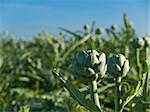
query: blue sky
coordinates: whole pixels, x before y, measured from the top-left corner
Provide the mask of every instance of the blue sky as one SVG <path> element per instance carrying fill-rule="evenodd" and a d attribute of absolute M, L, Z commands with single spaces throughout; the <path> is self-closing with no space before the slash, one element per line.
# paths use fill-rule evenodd
<path fill-rule="evenodd" d="M 53 34 L 57 34 L 59 31 L 58 27 L 62 27 L 74 31 L 81 29 L 84 24 L 89 24 L 93 21 L 96 21 L 96 26 L 99 27 L 104 27 L 106 28 L 113 24 L 118 24 L 123 27 L 123 21 L 122 17 L 123 13 L 126 13 L 133 22 L 137 32 L 139 34 L 142 36 L 146 34 L 150 33 L 150 21 L 149 23 L 150 15 L 150 0 L 0 0 L 0 32 L 7 31 L 15 35 L 19 38 L 30 38 L 34 36 L 39 32 L 44 31 L 50 32 Z"/>

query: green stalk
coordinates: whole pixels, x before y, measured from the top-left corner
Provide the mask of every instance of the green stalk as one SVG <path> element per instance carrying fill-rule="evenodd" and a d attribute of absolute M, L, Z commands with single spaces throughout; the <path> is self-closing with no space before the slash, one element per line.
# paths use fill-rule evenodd
<path fill-rule="evenodd" d="M 147 68 L 146 74 L 143 74 L 143 95 L 142 100 L 145 102 L 147 102 L 148 88 L 148 79 L 149 71 Z M 148 60 L 149 56 L 149 48 L 147 45 L 145 48 L 145 60 L 148 61 L 149 59 Z M 143 111 L 146 111 L 147 106 L 145 103 L 143 106 Z M 148 66 L 150 65 L 146 65 Z M 148 67 L 148 68 L 149 68 L 150 67 Z"/>
<path fill-rule="evenodd" d="M 149 47 L 147 47 L 145 48 L 146 54 L 146 60 L 148 60 L 149 56 Z"/>
<path fill-rule="evenodd" d="M 123 112 L 124 107 L 134 98 L 136 97 L 136 96 L 139 92 L 139 90 L 141 86 L 141 81 L 139 81 L 135 90 L 134 94 L 127 99 L 126 100 L 123 104 L 120 110 L 120 112 Z"/>
<path fill-rule="evenodd" d="M 119 94 L 120 94 L 119 91 L 119 85 L 117 81 L 116 80 L 115 87 L 115 112 L 119 112 L 119 107 L 120 109 L 119 104 L 119 99 L 120 101 Z"/>
<path fill-rule="evenodd" d="M 141 77 L 142 73 L 142 69 L 140 61 L 140 49 L 138 48 L 136 48 L 136 60 L 138 73 L 139 77 Z"/>
<path fill-rule="evenodd" d="M 128 57 L 129 57 L 129 49 L 128 45 L 125 45 L 125 56 Z"/>
<path fill-rule="evenodd" d="M 148 80 L 149 70 L 145 73 L 147 74 L 144 74 L 143 78 L 144 76 L 144 82 L 143 95 L 144 95 L 143 98 L 144 101 L 147 101 L 147 97 L 148 87 Z M 150 60 L 148 59 L 149 57 L 149 47 L 147 47 L 145 48 L 146 52 L 146 60 Z"/>
<path fill-rule="evenodd" d="M 147 96 L 148 88 L 148 73 L 147 71 L 145 78 L 144 79 L 145 81 L 143 91 L 143 99 L 146 103 L 147 100 Z"/>
<path fill-rule="evenodd" d="M 99 97 L 97 91 L 97 82 L 98 81 L 94 80 L 91 82 L 90 83 L 91 95 L 92 99 L 94 102 L 100 109 L 101 110 L 99 99 Z"/>
<path fill-rule="evenodd" d="M 121 82 L 121 77 L 117 78 L 116 77 L 115 88 L 115 101 L 114 99 L 115 103 L 114 101 L 115 105 L 115 112 L 119 112 L 120 110 L 120 105 L 121 101 L 120 103 L 120 97 L 121 87 L 119 83 Z"/>

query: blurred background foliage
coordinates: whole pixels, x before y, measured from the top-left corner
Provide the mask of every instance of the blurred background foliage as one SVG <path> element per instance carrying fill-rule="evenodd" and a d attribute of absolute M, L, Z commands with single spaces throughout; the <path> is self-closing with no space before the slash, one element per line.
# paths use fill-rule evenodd
<path fill-rule="evenodd" d="M 66 77 L 73 79 L 71 67 L 72 62 L 76 54 L 81 50 L 94 49 L 98 51 L 102 51 L 106 53 L 108 58 L 115 53 L 121 53 L 125 55 L 130 61 L 130 72 L 125 80 L 129 82 L 135 88 L 137 83 L 138 78 L 138 74 L 136 62 L 135 49 L 133 48 L 132 41 L 135 38 L 139 38 L 134 29 L 133 24 L 128 18 L 124 13 L 123 20 L 124 18 L 124 27 L 120 27 L 119 25 L 115 24 L 107 28 L 95 28 L 94 22 L 90 25 L 85 25 L 82 30 L 75 32 L 60 27 L 61 33 L 57 37 L 45 32 L 40 32 L 37 36 L 32 39 L 28 40 L 16 40 L 12 35 L 5 31 L 1 36 L 0 41 L 0 111 L 5 112 L 30 112 L 28 111 L 35 112 L 84 112 L 88 110 L 81 106 L 75 101 L 71 98 L 69 92 L 61 86 L 60 82 L 56 79 L 52 73 L 52 70 L 56 69 L 60 72 Z M 103 105 L 108 112 L 113 112 L 114 105 L 113 100 L 114 95 L 113 86 L 112 88 L 106 89 L 100 92 L 99 95 Z M 106 76 L 98 86 L 100 88 L 108 84 L 113 82 Z M 73 82 L 84 91 L 85 85 L 78 81 Z M 129 104 L 126 109 L 127 112 L 132 110 L 133 106 Z M 132 95 L 132 91 L 127 93 Z M 132 102 L 136 102 L 136 100 Z"/>

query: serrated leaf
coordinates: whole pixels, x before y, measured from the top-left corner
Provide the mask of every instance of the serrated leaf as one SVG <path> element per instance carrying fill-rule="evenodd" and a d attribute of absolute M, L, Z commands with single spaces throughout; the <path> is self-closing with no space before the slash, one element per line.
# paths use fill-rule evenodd
<path fill-rule="evenodd" d="M 64 28 L 59 27 L 59 29 L 64 31 L 78 38 L 81 38 L 81 36 L 71 31 Z"/>
<path fill-rule="evenodd" d="M 79 91 L 72 83 L 70 80 L 64 80 L 63 77 L 62 77 L 57 73 L 53 72 L 54 75 L 60 79 L 60 80 L 70 93 L 72 97 L 76 100 L 83 106 L 92 112 L 101 112 L 101 111 L 91 100 L 85 99 L 85 98 L 84 94 Z"/>

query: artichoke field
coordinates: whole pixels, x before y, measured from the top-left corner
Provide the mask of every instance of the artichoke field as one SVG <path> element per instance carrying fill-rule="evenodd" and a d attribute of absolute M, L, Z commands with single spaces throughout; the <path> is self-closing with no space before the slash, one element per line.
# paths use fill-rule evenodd
<path fill-rule="evenodd" d="M 60 28 L 61 32 L 57 37 L 45 32 L 38 33 L 34 38 L 29 40 L 15 39 L 12 35 L 5 31 L 1 36 L 0 41 L 0 112 L 89 112 L 87 111 L 96 112 L 150 112 L 150 82 L 149 84 L 150 76 L 150 50 L 150 36 L 146 35 L 139 37 L 134 28 L 132 23 L 125 14 L 124 16 L 124 26 L 114 25 L 110 26 L 110 28 L 94 28 L 94 22 L 90 25 L 85 25 L 81 31 L 75 32 L 62 28 Z"/>

